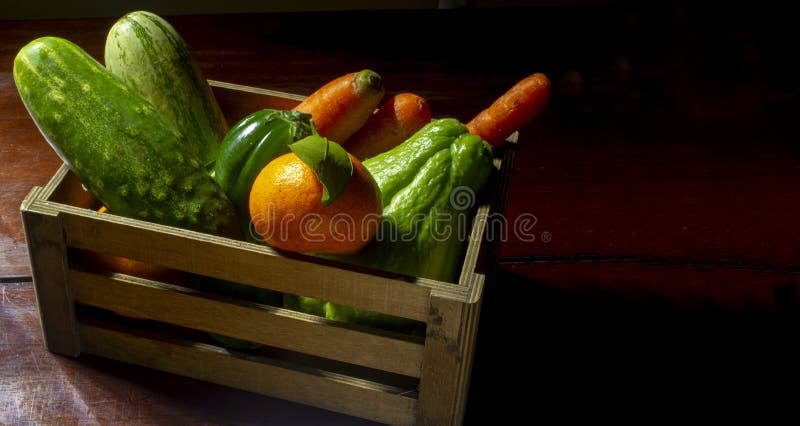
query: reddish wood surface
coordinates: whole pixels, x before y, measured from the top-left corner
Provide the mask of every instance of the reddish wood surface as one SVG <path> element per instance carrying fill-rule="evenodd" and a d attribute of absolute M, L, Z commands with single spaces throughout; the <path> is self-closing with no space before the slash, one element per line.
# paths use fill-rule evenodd
<path fill-rule="evenodd" d="M 622 114 L 587 128 L 553 118 L 541 121 L 530 127 L 528 137 L 536 142 L 519 146 L 519 157 L 531 160 L 523 173 L 517 173 L 509 197 L 509 224 L 518 224 L 516 232 L 523 233 L 522 220 L 528 218 L 536 223 L 528 231 L 530 242 L 526 243 L 510 227 L 509 240 L 500 254 L 504 257 L 522 260 L 541 257 L 562 260 L 578 257 L 666 262 L 677 264 L 694 263 L 733 264 L 749 268 L 764 268 L 800 272 L 800 220 L 796 217 L 800 207 L 800 158 L 795 141 L 800 140 L 796 131 L 782 127 L 778 130 L 720 129 L 710 132 L 695 123 L 686 123 L 684 128 L 675 128 L 675 123 L 649 116 Z"/>
<path fill-rule="evenodd" d="M 681 2 L 648 2 L 649 6 L 607 5 L 519 10 L 170 17 L 170 21 L 183 34 L 208 78 L 307 95 L 332 77 L 367 67 L 382 74 L 389 93 L 409 90 L 427 98 L 434 115 L 469 119 L 517 80 L 534 71 L 546 72 L 555 84 L 550 106 L 539 120 L 522 130 L 509 198 L 509 225 L 526 218 L 531 241 L 511 232 L 502 247 L 503 267 L 484 304 L 467 422 L 576 411 L 594 414 L 627 412 L 634 405 L 654 408 L 649 414 L 706 408 L 707 394 L 731 397 L 723 411 L 749 405 L 775 388 L 766 378 L 797 378 L 796 352 L 783 344 L 796 339 L 800 274 L 800 157 L 798 66 L 791 60 L 796 38 L 792 14 L 773 7 L 703 6 Z M 10 71 L 13 57 L 21 46 L 39 35 L 64 35 L 101 59 L 105 33 L 114 19 L 4 22 L 0 26 L 0 210 L 0 274 L 4 295 L 0 312 L 0 423 L 175 423 L 344 422 L 355 420 L 201 383 L 95 359 L 70 360 L 49 354 L 42 348 L 29 276 L 27 253 L 19 219 L 19 203 L 33 185 L 44 185 L 60 163 L 35 129 L 17 96 Z M 495 406 L 486 404 L 502 389 L 519 385 L 528 391 L 514 393 Z M 520 351 L 520 338 L 528 337 L 533 349 Z M 265 420 L 262 404 L 275 416 Z"/>
<path fill-rule="evenodd" d="M 315 424 L 366 425 L 373 423 L 298 404 L 270 398 L 186 378 L 89 356 L 73 359 L 52 354 L 44 350 L 33 288 L 29 283 L 0 285 L 0 322 L 3 326 L 0 338 L 0 424 L 161 424 L 168 425 L 191 424 L 203 425 L 222 424 L 293 424 L 300 422 Z"/>

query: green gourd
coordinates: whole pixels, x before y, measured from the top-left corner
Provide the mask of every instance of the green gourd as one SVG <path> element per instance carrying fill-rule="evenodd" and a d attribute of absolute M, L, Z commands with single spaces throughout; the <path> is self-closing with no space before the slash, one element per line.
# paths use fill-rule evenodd
<path fill-rule="evenodd" d="M 151 12 L 135 11 L 128 14 L 118 20 L 109 31 L 105 47 L 105 64 L 108 70 L 120 78 L 132 89 L 153 104 L 158 111 L 184 135 L 190 144 L 189 149 L 205 164 L 211 163 L 216 156 L 219 142 L 223 139 L 228 129 L 228 125 L 206 80 L 183 39 L 168 22 Z"/>
<path fill-rule="evenodd" d="M 13 74 L 20 96 L 34 121 L 46 139 L 86 188 L 114 214 L 213 234 L 238 237 L 241 233 L 237 225 L 234 207 L 207 172 L 201 160 L 187 148 L 189 144 L 183 135 L 146 100 L 130 88 L 79 47 L 67 40 L 55 37 L 43 37 L 33 41 L 21 49 L 14 61 Z"/>
<path fill-rule="evenodd" d="M 409 275 L 449 282 L 457 281 L 468 239 L 468 230 L 476 196 L 487 180 L 492 168 L 493 153 L 490 145 L 477 136 L 468 133 L 466 127 L 456 119 L 435 119 L 402 144 L 364 162 L 364 166 L 371 172 L 381 190 L 384 204 L 382 234 L 377 241 L 359 254 L 359 262 L 376 268 Z"/>

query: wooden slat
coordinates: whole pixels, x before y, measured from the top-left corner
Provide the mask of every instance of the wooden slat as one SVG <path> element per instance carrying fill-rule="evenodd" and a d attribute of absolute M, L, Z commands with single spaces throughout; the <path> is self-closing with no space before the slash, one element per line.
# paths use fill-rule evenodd
<path fill-rule="evenodd" d="M 64 205 L 49 206 L 61 211 L 68 246 L 162 265 L 177 269 L 287 293 L 309 296 L 336 303 L 423 322 L 427 321 L 430 288 L 401 280 L 314 263 L 314 258 L 282 256 L 268 247 L 111 215 L 105 215 Z M 40 208 L 47 210 L 46 201 Z"/>
<path fill-rule="evenodd" d="M 288 110 L 293 108 L 303 100 L 304 96 L 247 86 L 217 81 L 209 80 L 216 99 L 230 124 L 232 125 L 251 113 L 267 108 L 271 109 Z"/>
<path fill-rule="evenodd" d="M 489 205 L 483 205 L 478 207 L 474 217 L 472 230 L 469 236 L 469 242 L 465 254 L 459 279 L 459 284 L 463 286 L 468 286 L 472 285 L 471 281 L 475 279 L 477 275 L 483 275 L 476 273 L 476 269 L 481 251 L 481 247 L 487 223 L 487 218 L 489 214 Z"/>
<path fill-rule="evenodd" d="M 494 158 L 494 173 L 488 184 L 498 189 L 492 191 L 490 204 L 479 205 L 475 214 L 467 248 L 459 279 L 459 285 L 472 289 L 469 297 L 464 303 L 474 303 L 480 299 L 487 271 L 491 269 L 496 261 L 497 251 L 502 239 L 500 235 L 492 235 L 492 241 L 487 240 L 487 228 L 499 219 L 504 218 L 507 199 L 506 194 L 509 185 L 514 156 L 514 148 L 518 139 L 518 131 L 505 140 L 507 147 L 502 151 L 503 158 Z M 436 290 L 432 295 L 439 296 L 445 296 L 446 292 Z"/>
<path fill-rule="evenodd" d="M 66 278 L 67 269 L 66 248 L 60 217 L 56 215 L 49 215 L 30 210 L 29 206 L 42 195 L 42 189 L 37 187 L 32 190 L 22 203 L 22 220 L 28 245 L 33 281 L 45 345 L 48 350 L 64 355 L 77 356 L 81 351 L 72 297 Z"/>
<path fill-rule="evenodd" d="M 299 371 L 277 363 L 272 364 L 250 358 L 233 356 L 228 351 L 208 345 L 154 339 L 81 323 L 80 332 L 85 352 L 129 363 L 157 369 L 198 379 L 318 407 L 389 424 L 406 425 L 414 423 L 417 400 L 396 393 L 384 386 L 328 372 L 316 370 Z"/>
<path fill-rule="evenodd" d="M 110 276 L 72 270 L 70 274 L 70 283 L 76 302 L 111 310 L 124 310 L 143 317 L 185 327 L 247 340 L 271 346 L 413 377 L 420 377 L 423 345 L 416 342 L 377 335 L 340 326 L 333 322 L 283 309 L 247 303 L 237 304 L 215 300 L 191 289 L 119 275 Z"/>
<path fill-rule="evenodd" d="M 273 103 L 276 102 L 284 102 L 282 101 L 292 102 L 296 104 L 304 100 L 306 96 L 249 86 L 232 83 L 213 80 L 208 80 L 210 87 L 215 87 L 227 90 L 236 94 L 237 95 L 242 96 L 244 92 L 260 95 L 263 102 L 273 108 L 279 107 Z"/>
<path fill-rule="evenodd" d="M 423 361 L 423 373 L 420 381 L 419 408 L 419 424 L 444 425 L 460 425 L 463 419 L 470 374 L 480 306 L 479 303 L 467 304 L 439 297 L 432 297 L 430 315 Z"/>
<path fill-rule="evenodd" d="M 499 163 L 496 184 L 490 211 L 490 221 L 487 225 L 487 232 L 483 246 L 485 253 L 481 259 L 485 264 L 484 271 L 491 283 L 494 274 L 501 247 L 504 241 L 508 239 L 504 234 L 509 235 L 514 232 L 513 226 L 507 219 L 508 194 L 511 184 L 511 179 L 516 153 L 516 149 L 519 133 L 515 132 L 512 136 L 507 139 L 505 144 L 501 150 L 502 158 L 496 158 L 495 162 Z"/>

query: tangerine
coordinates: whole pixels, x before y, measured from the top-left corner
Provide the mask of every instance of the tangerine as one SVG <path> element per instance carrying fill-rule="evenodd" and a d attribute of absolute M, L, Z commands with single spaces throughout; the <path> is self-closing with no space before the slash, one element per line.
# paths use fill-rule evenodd
<path fill-rule="evenodd" d="M 287 153 L 268 163 L 256 177 L 250 193 L 249 204 L 252 228 L 262 240 L 273 247 L 287 251 L 334 254 L 353 254 L 368 244 L 378 231 L 382 209 L 380 191 L 372 175 L 356 158 L 348 154 L 353 164 L 353 172 L 344 191 L 327 207 L 321 202 L 324 188 L 312 169 L 293 153 Z"/>

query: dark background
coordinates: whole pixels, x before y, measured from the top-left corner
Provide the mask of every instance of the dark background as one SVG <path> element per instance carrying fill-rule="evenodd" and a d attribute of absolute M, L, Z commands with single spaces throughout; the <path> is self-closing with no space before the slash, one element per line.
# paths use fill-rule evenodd
<path fill-rule="evenodd" d="M 564 20 L 563 10 L 538 11 L 536 25 L 526 24 L 522 13 L 508 30 L 514 37 L 540 41 L 501 48 L 508 57 L 536 56 L 535 63 L 555 77 L 558 89 L 540 133 L 548 141 L 565 135 L 558 147 L 547 146 L 531 167 L 544 163 L 548 170 L 530 171 L 528 185 L 542 184 L 553 191 L 529 189 L 519 192 L 539 196 L 540 225 L 557 229 L 548 248 L 505 251 L 520 258 L 507 258 L 494 286 L 487 291 L 467 419 L 490 420 L 496 415 L 509 418 L 625 418 L 642 421 L 740 417 L 765 419 L 796 407 L 798 299 L 798 171 L 798 63 L 791 51 L 799 36 L 791 14 L 777 3 L 617 2 L 586 8 Z M 580 240 L 578 228 L 600 222 L 594 234 L 605 233 L 599 242 Z M 583 191 L 570 186 L 605 184 L 610 187 Z M 573 239 L 557 241 L 566 232 Z M 575 153 L 571 159 L 557 150 Z"/>

